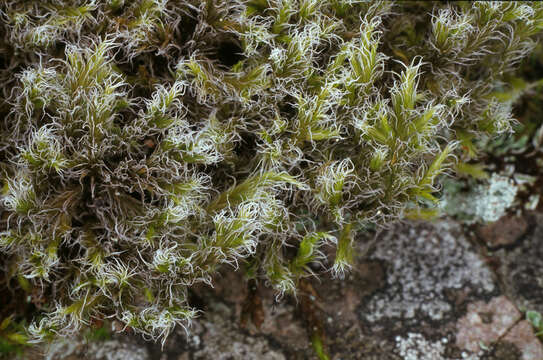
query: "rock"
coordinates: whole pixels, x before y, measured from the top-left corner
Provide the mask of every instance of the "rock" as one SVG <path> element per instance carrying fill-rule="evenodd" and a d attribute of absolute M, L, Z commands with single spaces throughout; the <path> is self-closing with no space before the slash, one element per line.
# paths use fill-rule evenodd
<path fill-rule="evenodd" d="M 477 234 L 489 248 L 494 249 L 503 246 L 510 246 L 514 244 L 524 235 L 525 235 L 528 229 L 528 223 L 524 217 L 505 215 L 495 222 L 487 225 L 481 226 L 477 229 Z"/>
<path fill-rule="evenodd" d="M 522 360 L 522 354 L 518 348 L 514 344 L 504 341 L 500 341 L 494 346 L 492 350 L 488 355 L 483 357 L 482 360 Z"/>
<path fill-rule="evenodd" d="M 506 335 L 502 340 L 515 345 L 520 351 L 522 355 L 521 360 L 539 360 L 543 359 L 543 347 L 541 343 L 535 335 L 532 325 L 528 321 L 524 320 L 517 323 Z"/>
<path fill-rule="evenodd" d="M 531 220 L 535 225 L 533 231 L 526 235 L 522 242 L 512 250 L 501 249 L 495 253 L 500 259 L 500 265 L 498 272 L 505 286 L 505 291 L 508 297 L 520 308 L 527 310 L 534 310 L 539 312 L 543 312 L 543 213 L 534 213 Z"/>
<path fill-rule="evenodd" d="M 299 317 L 295 306 L 287 303 L 273 304 L 269 301 L 264 301 L 264 310 L 266 314 L 265 319 L 260 330 L 262 334 L 273 337 L 279 343 L 284 344 L 285 348 L 295 351 L 303 350 L 310 348 L 309 337 L 303 323 Z"/>
<path fill-rule="evenodd" d="M 483 349 L 481 347 L 488 347 L 495 342 L 512 328 L 521 317 L 520 313 L 514 305 L 505 296 L 498 296 L 487 303 L 481 302 L 472 303 L 468 305 L 468 313 L 457 321 L 456 345 L 460 348 L 476 353 Z"/>
<path fill-rule="evenodd" d="M 204 325 L 206 329 L 201 342 L 205 345 L 201 349 L 193 353 L 193 360 L 205 360 L 209 359 L 220 360 L 240 359 L 253 360 L 282 360 L 286 359 L 284 355 L 277 351 L 272 350 L 267 340 L 263 338 L 248 336 L 244 334 L 232 327 L 215 319 L 217 322 L 206 321 Z"/>
<path fill-rule="evenodd" d="M 261 283 L 256 290 L 250 289 L 241 272 L 224 267 L 213 288 L 202 285 L 192 290 L 195 304 L 205 312 L 192 323 L 189 336 L 180 328 L 168 338 L 163 348 L 160 344 L 136 343 L 129 338 L 116 354 L 131 348 L 133 359 L 152 360 L 199 360 L 216 359 L 313 360 L 317 358 L 311 344 L 307 318 L 299 308 L 304 295 L 312 298 L 311 314 L 322 326 L 324 347 L 332 360 L 543 360 L 541 344 L 519 310 L 519 306 L 543 312 L 543 284 L 538 283 L 543 267 L 543 215 L 537 215 L 532 223 L 539 223 L 513 248 L 503 244 L 492 254 L 500 259 L 499 278 L 485 259 L 467 239 L 464 229 L 456 222 L 444 220 L 433 223 L 413 222 L 393 225 L 378 235 L 372 247 L 367 246 L 369 235 L 361 235 L 357 242 L 358 254 L 350 272 L 344 279 L 333 279 L 327 274 L 321 274 L 319 278 L 309 278 L 314 294 L 300 294 L 297 298 L 286 296 L 278 301 L 275 292 Z M 256 296 L 253 303 L 262 305 L 256 323 L 244 327 L 242 320 L 247 308 L 243 306 L 251 296 Z M 64 349 L 65 354 L 73 354 L 60 360 L 85 360 L 81 352 L 70 352 Z"/>
<path fill-rule="evenodd" d="M 484 297 L 495 291 L 496 287 L 492 274 L 483 261 L 466 239 L 460 226 L 451 222 L 440 221 L 434 224 L 417 223 L 413 225 L 398 225 L 380 235 L 376 242 L 376 249 L 370 257 L 387 263 L 386 281 L 387 285 L 382 291 L 377 292 L 361 310 L 363 318 L 371 323 L 386 319 L 396 319 L 406 325 L 410 323 L 420 323 L 421 317 L 436 321 L 442 320 L 447 316 L 453 316 L 454 304 L 447 295 L 451 291 L 468 291 L 471 298 Z"/>
<path fill-rule="evenodd" d="M 138 344 L 133 342 L 127 337 L 118 337 L 120 338 L 101 342 L 90 341 L 80 338 L 68 338 L 54 343 L 49 347 L 44 359 L 47 360 L 139 360 L 149 360 L 150 356 L 146 348 L 143 344 Z"/>

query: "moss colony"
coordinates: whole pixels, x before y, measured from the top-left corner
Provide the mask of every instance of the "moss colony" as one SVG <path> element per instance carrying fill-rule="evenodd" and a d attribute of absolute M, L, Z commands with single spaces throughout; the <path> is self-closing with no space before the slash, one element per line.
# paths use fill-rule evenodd
<path fill-rule="evenodd" d="M 27 328 L 33 342 L 73 333 L 96 321 L 112 318 L 148 338 L 164 339 L 175 325 L 187 326 L 197 312 L 187 304 L 188 291 L 195 283 L 210 283 L 219 266 L 243 267 L 248 277 L 265 282 L 282 294 L 295 292 L 298 279 L 316 272 L 326 246 L 337 249 L 330 271 L 339 277 L 349 268 L 355 234 L 369 224 L 385 225 L 409 212 L 423 215 L 436 207 L 434 180 L 456 156 L 466 156 L 479 136 L 509 131 L 512 123 L 511 106 L 492 96 L 507 74 L 534 46 L 533 36 L 543 28 L 543 4 L 538 2 L 389 2 L 350 0 L 153 0 L 124 1 L 12 0 L 0 4 L 0 88 L 2 215 L 0 243 L 4 283 L 45 299 L 40 314 Z"/>

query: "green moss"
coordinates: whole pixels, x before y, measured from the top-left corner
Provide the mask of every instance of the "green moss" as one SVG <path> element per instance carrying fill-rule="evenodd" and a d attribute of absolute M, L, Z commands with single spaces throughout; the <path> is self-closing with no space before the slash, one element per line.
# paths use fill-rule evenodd
<path fill-rule="evenodd" d="M 332 272 L 341 277 L 354 256 L 357 231 L 368 226 L 383 226 L 406 215 L 434 216 L 438 175 L 448 172 L 463 149 L 476 157 L 478 139 L 512 130 L 512 102 L 524 88 L 539 86 L 518 81 L 511 74 L 519 62 L 531 52 L 543 23 L 543 6 L 536 2 L 410 2 L 337 0 L 203 1 L 140 0 L 131 2 L 49 1 L 5 1 L 0 6 L 0 50 L 0 91 L 2 201 L 5 211 L 0 243 L 5 269 L 18 269 L 20 286 L 54 296 L 43 305 L 43 317 L 28 326 L 32 341 L 79 332 L 91 323 L 111 318 L 152 339 L 164 339 L 176 325 L 187 326 L 197 313 L 187 302 L 187 291 L 197 283 L 209 283 L 220 266 L 249 267 L 249 277 L 267 282 L 280 293 L 295 293 L 299 279 L 324 269 L 324 246 L 337 247 Z M 475 166 L 459 165 L 464 172 L 482 175 Z M 510 82 L 512 91 L 504 91 L 503 84 Z"/>
<path fill-rule="evenodd" d="M 20 356 L 24 353 L 24 349 L 29 345 L 27 336 L 24 332 L 23 324 L 13 320 L 13 317 L 9 317 L 2 320 L 0 324 L 0 359 L 11 359 Z"/>

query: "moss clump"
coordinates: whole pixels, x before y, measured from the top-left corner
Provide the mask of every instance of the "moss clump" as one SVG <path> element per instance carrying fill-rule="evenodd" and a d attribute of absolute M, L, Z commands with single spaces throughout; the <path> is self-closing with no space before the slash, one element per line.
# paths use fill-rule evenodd
<path fill-rule="evenodd" d="M 294 293 L 298 279 L 312 273 L 309 265 L 323 260 L 323 246 L 338 247 L 332 270 L 339 276 L 349 267 L 356 232 L 368 224 L 385 224 L 401 217 L 406 209 L 423 211 L 436 201 L 434 179 L 446 169 L 459 143 L 469 149 L 477 136 L 509 131 L 512 123 L 511 109 L 492 94 L 503 78 L 535 45 L 531 39 L 543 26 L 543 6 L 538 3 L 508 2 L 374 2 L 350 0 L 122 1 L 4 1 L 0 6 L 2 104 L 0 108 L 4 219 L 0 246 L 5 257 L 4 274 L 20 274 L 48 298 L 43 317 L 28 328 L 35 341 L 75 332 L 94 321 L 111 318 L 152 339 L 165 338 L 175 325 L 186 326 L 197 312 L 187 304 L 187 291 L 194 283 L 210 283 L 218 266 L 246 264 L 249 276 L 266 281 L 281 293 Z"/>

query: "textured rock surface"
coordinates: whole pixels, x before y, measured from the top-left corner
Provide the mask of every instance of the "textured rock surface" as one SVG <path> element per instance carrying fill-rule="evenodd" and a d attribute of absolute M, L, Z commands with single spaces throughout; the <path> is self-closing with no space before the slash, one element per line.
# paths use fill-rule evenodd
<path fill-rule="evenodd" d="M 58 347 L 56 354 L 65 353 L 68 357 L 51 357 L 51 359 L 97 359 L 178 360 L 233 359 L 296 360 L 317 359 L 310 338 L 319 329 L 324 347 L 331 360 L 363 359 L 370 360 L 543 360 L 543 348 L 523 314 L 526 309 L 543 310 L 543 215 L 530 215 L 525 219 L 526 227 L 513 243 L 494 252 L 478 231 L 473 235 L 454 221 L 398 224 L 378 235 L 367 253 L 364 248 L 370 239 L 360 239 L 359 255 L 350 273 L 342 280 L 325 277 L 310 280 L 296 299 L 289 297 L 279 299 L 265 286 L 248 285 L 239 273 L 226 268 L 214 288 L 200 287 L 194 291 L 192 302 L 203 310 L 204 315 L 195 321 L 188 337 L 182 329 L 171 335 L 163 348 L 158 344 L 134 344 L 134 338 L 119 336 L 104 345 L 71 345 L 75 350 L 67 351 L 67 344 Z M 84 357 L 80 349 L 110 349 L 114 357 L 95 357 L 101 352 L 94 350 L 94 357 Z"/>
<path fill-rule="evenodd" d="M 473 352 L 479 352 L 489 344 L 495 343 L 513 328 L 517 324 L 521 317 L 520 313 L 512 303 L 505 296 L 500 296 L 491 300 L 489 303 L 479 302 L 469 304 L 467 314 L 459 320 L 457 324 L 456 345 L 460 348 L 469 350 Z"/>
<path fill-rule="evenodd" d="M 484 241 L 489 248 L 496 248 L 502 246 L 511 246 L 521 239 L 526 233 L 528 229 L 528 222 L 524 217 L 507 215 L 502 217 L 496 222 L 479 227 L 476 234 Z"/>
<path fill-rule="evenodd" d="M 130 339 L 123 338 L 120 340 L 112 340 L 101 342 L 94 342 L 67 340 L 53 344 L 49 349 L 45 359 L 48 360 L 77 360 L 81 359 L 96 360 L 150 360 L 149 351 L 140 344 L 130 341 Z"/>
<path fill-rule="evenodd" d="M 513 299 L 517 306 L 523 309 L 543 312 L 543 212 L 530 215 L 529 219 L 533 226 L 527 235 L 523 237 L 517 246 L 510 250 L 502 249 L 496 253 L 496 257 L 500 259 L 500 265 L 498 273 L 503 280 L 505 287 L 505 292 Z"/>
<path fill-rule="evenodd" d="M 419 322 L 422 317 L 435 321 L 441 320 L 449 315 L 454 307 L 446 293 L 462 291 L 468 295 L 481 297 L 492 293 L 496 287 L 490 271 L 466 240 L 459 226 L 449 222 L 440 222 L 433 225 L 420 224 L 416 226 L 400 225 L 378 237 L 376 250 L 370 258 L 385 261 L 387 265 L 387 284 L 385 288 L 370 299 L 363 312 L 364 318 L 373 323 L 385 319 L 398 318 L 399 321 L 407 323 Z"/>
<path fill-rule="evenodd" d="M 519 322 L 511 329 L 508 332 L 503 339 L 504 342 L 508 342 L 515 345 L 519 349 L 521 349 L 522 356 L 522 360 L 539 360 L 543 359 L 543 347 L 540 341 L 535 337 L 532 325 L 524 320 Z"/>

